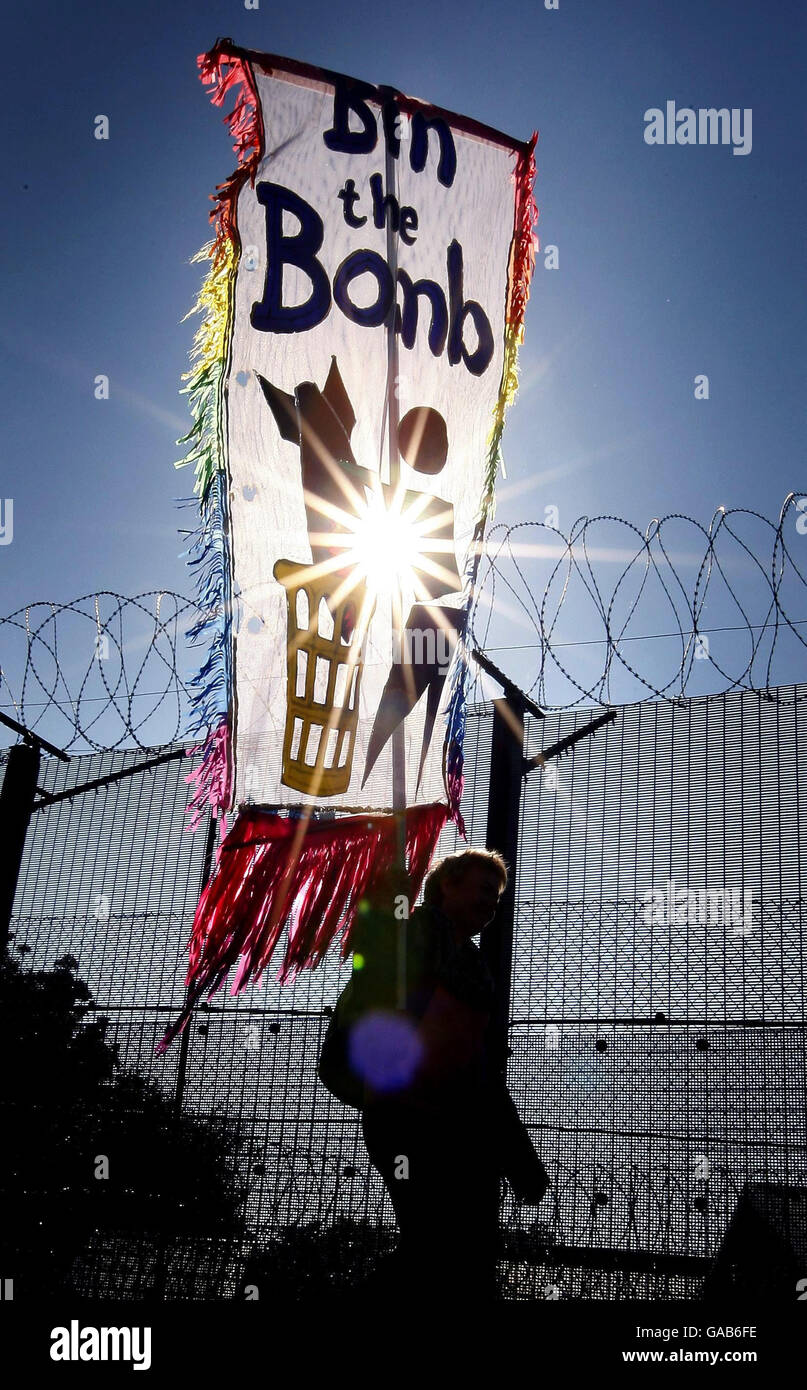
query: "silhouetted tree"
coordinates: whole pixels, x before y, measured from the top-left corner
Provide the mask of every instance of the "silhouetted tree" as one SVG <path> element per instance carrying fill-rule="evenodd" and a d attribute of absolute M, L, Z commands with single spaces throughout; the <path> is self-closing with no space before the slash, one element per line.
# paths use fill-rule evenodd
<path fill-rule="evenodd" d="M 315 1222 L 284 1227 L 261 1248 L 255 1248 L 248 1258 L 238 1296 L 246 1298 L 251 1287 L 257 1289 L 259 1299 L 304 1300 L 325 1297 L 335 1293 L 360 1292 L 369 1281 L 373 1284 L 384 1271 L 396 1242 L 395 1232 L 342 1217 L 328 1226 Z"/>
<path fill-rule="evenodd" d="M 97 1233 L 123 1233 L 154 1238 L 163 1249 L 174 1237 L 195 1234 L 210 1236 L 233 1234 L 240 1230 L 237 1211 L 244 1194 L 236 1175 L 234 1158 L 238 1143 L 233 1127 L 223 1120 L 207 1121 L 179 1112 L 155 1084 L 120 1068 L 117 1046 L 106 1042 L 109 1020 L 91 1015 L 94 1007 L 90 990 L 75 974 L 79 962 L 64 955 L 50 971 L 24 972 L 8 952 L 0 962 L 0 1043 L 4 1062 L 0 1087 L 0 1182 L 2 1206 L 0 1275 L 15 1279 L 15 1298 L 29 1299 L 70 1289 L 71 1266 Z"/>

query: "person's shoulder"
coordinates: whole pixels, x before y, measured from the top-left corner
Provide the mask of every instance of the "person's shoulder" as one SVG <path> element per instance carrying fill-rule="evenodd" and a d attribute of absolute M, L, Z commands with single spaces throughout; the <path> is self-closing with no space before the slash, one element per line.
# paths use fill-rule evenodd
<path fill-rule="evenodd" d="M 422 967 L 428 970 L 437 970 L 445 955 L 447 943 L 450 935 L 450 924 L 439 909 L 424 903 L 415 908 L 407 921 L 407 937 L 410 956 L 421 962 Z"/>
<path fill-rule="evenodd" d="M 439 908 L 425 902 L 418 905 L 411 914 L 409 920 L 432 930 L 446 928 L 449 924 L 449 920 Z"/>
<path fill-rule="evenodd" d="M 450 934 L 451 926 L 448 918 L 437 908 L 432 905 L 422 903 L 416 907 L 409 917 L 409 927 L 414 937 L 429 941 L 440 939 Z"/>

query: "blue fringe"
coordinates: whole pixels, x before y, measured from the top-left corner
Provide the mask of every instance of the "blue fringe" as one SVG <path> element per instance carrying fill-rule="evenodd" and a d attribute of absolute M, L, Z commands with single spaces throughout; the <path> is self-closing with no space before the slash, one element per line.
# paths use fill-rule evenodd
<path fill-rule="evenodd" d="M 232 686 L 232 663 L 231 642 L 232 620 L 231 581 L 226 535 L 226 472 L 220 469 L 214 476 L 202 502 L 196 497 L 178 500 L 178 506 L 192 506 L 199 509 L 199 518 L 189 547 L 179 555 L 188 557 L 188 567 L 194 573 L 196 606 L 200 614 L 185 633 L 193 646 L 205 641 L 208 647 L 207 656 L 197 672 L 187 681 L 192 690 L 191 705 L 185 736 L 193 737 L 219 724 L 227 716 Z"/>
<path fill-rule="evenodd" d="M 450 695 L 445 717 L 447 750 L 446 763 L 447 780 L 460 777 L 464 766 L 464 756 L 463 752 L 466 729 L 468 679 L 469 675 L 469 657 L 466 642 L 467 629 L 473 600 L 473 588 L 476 566 L 472 557 L 466 569 L 466 587 L 468 591 L 462 622 L 458 630 L 458 639 L 455 664 L 451 674 Z"/>

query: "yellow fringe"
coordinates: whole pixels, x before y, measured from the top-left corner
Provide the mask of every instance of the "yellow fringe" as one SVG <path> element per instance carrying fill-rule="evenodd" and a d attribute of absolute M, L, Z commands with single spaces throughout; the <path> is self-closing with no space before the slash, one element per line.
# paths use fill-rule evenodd
<path fill-rule="evenodd" d="M 237 248 L 229 238 L 222 238 L 206 245 L 191 259 L 192 264 L 208 259 L 212 261 L 211 268 L 203 283 L 195 303 L 184 317 L 183 322 L 196 313 L 204 312 L 204 318 L 195 335 L 189 357 L 195 365 L 182 376 L 182 380 L 189 380 L 218 361 L 223 364 L 226 356 L 230 306 L 237 260 Z"/>

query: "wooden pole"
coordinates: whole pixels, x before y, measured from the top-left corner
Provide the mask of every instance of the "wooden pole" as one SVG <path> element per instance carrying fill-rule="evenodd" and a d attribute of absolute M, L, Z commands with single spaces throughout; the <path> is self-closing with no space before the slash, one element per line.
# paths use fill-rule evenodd
<path fill-rule="evenodd" d="M 390 494 L 393 498 L 400 482 L 398 377 L 399 369 L 398 339 L 396 334 L 398 235 L 395 225 L 394 205 L 385 204 L 387 261 L 393 286 L 393 295 L 387 325 L 387 391 L 386 395 L 389 478 Z M 396 825 L 396 872 L 393 876 L 393 891 L 403 891 L 406 871 L 406 796 L 405 727 L 403 719 L 394 728 L 392 738 L 392 802 Z M 396 919 L 396 1003 L 402 1010 L 406 1003 L 406 918 Z M 393 654 L 403 655 L 403 603 L 400 579 L 397 578 L 391 594 Z M 395 197 L 397 184 L 394 157 L 387 139 L 385 162 L 385 195 Z"/>

